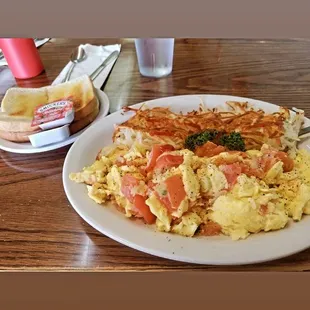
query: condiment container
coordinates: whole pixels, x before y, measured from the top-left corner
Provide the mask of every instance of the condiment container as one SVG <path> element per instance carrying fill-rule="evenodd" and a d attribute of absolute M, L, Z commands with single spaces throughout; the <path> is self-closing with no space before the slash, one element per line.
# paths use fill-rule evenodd
<path fill-rule="evenodd" d="M 67 139 L 70 135 L 69 125 L 64 125 L 64 126 L 44 131 L 31 135 L 28 136 L 33 147 L 40 147 L 51 144 L 55 143 L 60 142 Z"/>
<path fill-rule="evenodd" d="M 74 119 L 74 115 L 73 102 L 69 100 L 61 100 L 57 101 L 36 107 L 32 123 L 32 126 L 36 126 L 40 127 L 43 131 L 29 136 L 31 144 L 35 147 L 39 147 L 50 144 L 62 141 L 68 138 L 70 135 L 69 125 Z"/>

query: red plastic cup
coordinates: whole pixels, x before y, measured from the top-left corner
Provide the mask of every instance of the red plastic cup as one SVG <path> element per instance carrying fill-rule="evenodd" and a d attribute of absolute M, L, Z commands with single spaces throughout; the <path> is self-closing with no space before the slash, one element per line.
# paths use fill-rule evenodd
<path fill-rule="evenodd" d="M 44 69 L 44 67 L 37 49 L 33 39 L 29 38 L 0 38 L 0 47 L 7 62 L 9 67 L 13 74 L 15 78 L 20 79 L 26 79 L 34 77 L 40 74 Z"/>

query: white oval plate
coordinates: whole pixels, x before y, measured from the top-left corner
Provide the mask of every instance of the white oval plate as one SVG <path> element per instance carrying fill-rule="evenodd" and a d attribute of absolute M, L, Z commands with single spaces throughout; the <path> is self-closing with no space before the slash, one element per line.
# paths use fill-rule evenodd
<path fill-rule="evenodd" d="M 112 207 L 98 205 L 88 197 L 85 185 L 72 182 L 68 177 L 71 172 L 81 171 L 83 167 L 93 163 L 98 152 L 102 147 L 112 143 L 112 135 L 115 125 L 123 122 L 133 115 L 132 112 L 122 115 L 122 111 L 118 111 L 105 118 L 105 122 L 95 124 L 85 131 L 81 137 L 73 144 L 66 157 L 63 170 L 63 181 L 66 194 L 74 209 L 84 220 L 101 233 L 121 243 L 137 250 L 168 259 L 191 263 L 219 265 L 237 265 L 255 263 L 281 258 L 303 250 L 310 246 L 310 216 L 305 216 L 300 223 L 290 223 L 287 228 L 277 231 L 252 235 L 244 241 L 232 241 L 228 236 L 203 237 L 188 238 L 172 234 L 157 232 L 151 227 L 137 221 L 131 221 Z M 247 101 L 255 107 L 270 112 L 278 111 L 278 106 L 261 101 L 238 97 L 214 95 L 186 95 L 152 100 L 147 103 L 147 107 L 162 106 L 168 106 L 175 112 L 188 112 L 198 108 L 199 104 L 203 103 L 210 107 L 224 106 L 226 101 L 232 100 L 239 101 Z M 310 120 L 306 118 L 305 125 L 310 125 Z M 305 142 L 303 147 L 307 147 Z M 133 106 L 137 107 L 142 104 Z"/>
<path fill-rule="evenodd" d="M 24 143 L 18 143 L 5 140 L 0 138 L 0 149 L 10 152 L 17 153 L 22 153 L 26 154 L 33 153 L 40 153 L 49 151 L 57 149 L 73 143 L 86 129 L 93 125 L 108 114 L 109 110 L 109 100 L 106 94 L 102 91 L 98 89 L 95 89 L 100 105 L 100 110 L 96 118 L 93 122 L 83 129 L 71 136 L 67 139 L 61 142 L 55 143 L 40 147 L 33 147 L 30 142 Z"/>

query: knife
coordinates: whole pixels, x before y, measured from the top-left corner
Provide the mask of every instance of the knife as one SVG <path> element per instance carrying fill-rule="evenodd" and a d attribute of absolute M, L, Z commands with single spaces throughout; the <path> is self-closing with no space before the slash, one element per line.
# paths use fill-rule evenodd
<path fill-rule="evenodd" d="M 118 57 L 119 53 L 119 51 L 115 51 L 111 53 L 102 63 L 89 77 L 92 79 L 90 80 L 95 80 L 105 67 L 113 60 Z"/>

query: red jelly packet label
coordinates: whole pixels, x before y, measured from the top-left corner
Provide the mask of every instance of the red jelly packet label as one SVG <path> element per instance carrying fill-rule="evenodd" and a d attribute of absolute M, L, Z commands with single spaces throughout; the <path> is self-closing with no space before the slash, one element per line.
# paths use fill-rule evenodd
<path fill-rule="evenodd" d="M 34 112 L 34 115 L 31 126 L 36 126 L 53 121 L 60 119 L 65 118 L 67 112 L 71 111 L 73 108 L 73 102 L 69 100 L 59 100 L 61 101 L 56 101 L 48 104 L 37 106 Z"/>

